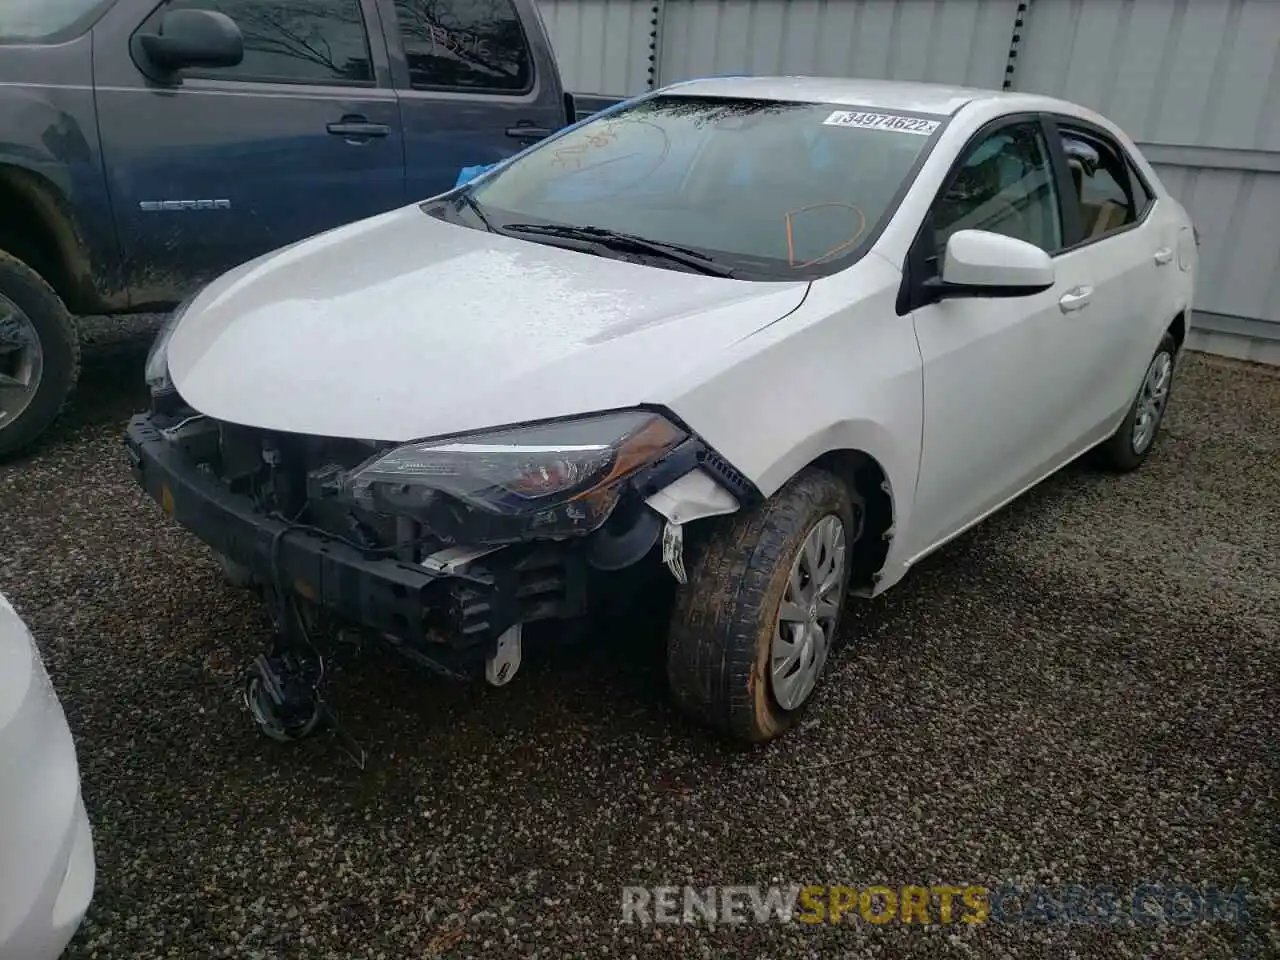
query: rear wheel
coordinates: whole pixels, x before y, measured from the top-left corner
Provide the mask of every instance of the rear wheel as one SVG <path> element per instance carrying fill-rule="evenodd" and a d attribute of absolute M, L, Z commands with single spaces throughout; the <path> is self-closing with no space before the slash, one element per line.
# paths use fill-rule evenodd
<path fill-rule="evenodd" d="M 1171 334 L 1165 333 L 1147 368 L 1131 408 L 1116 432 L 1097 449 L 1105 465 L 1116 471 L 1126 472 L 1135 469 L 1143 463 L 1153 446 L 1165 414 L 1170 396 L 1178 347 Z"/>
<path fill-rule="evenodd" d="M 61 411 L 78 379 L 80 355 L 77 329 L 59 297 L 35 271 L 7 253 L 0 251 L 0 457 L 10 456 L 26 448 L 46 430 Z"/>
<path fill-rule="evenodd" d="M 668 642 L 668 678 L 675 700 L 684 710 L 721 732 L 748 742 L 764 742 L 785 733 L 801 715 L 821 677 L 837 636 L 860 508 L 843 482 L 823 470 L 811 469 L 800 474 L 759 508 L 727 519 L 694 554 L 688 584 L 679 591 Z"/>

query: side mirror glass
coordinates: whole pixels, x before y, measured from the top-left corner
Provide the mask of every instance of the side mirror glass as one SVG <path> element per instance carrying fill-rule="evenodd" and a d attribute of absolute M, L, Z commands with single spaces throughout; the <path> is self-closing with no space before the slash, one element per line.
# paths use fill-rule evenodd
<path fill-rule="evenodd" d="M 230 17 L 220 12 L 196 9 L 170 10 L 162 16 L 155 33 L 138 34 L 135 39 L 138 50 L 148 65 L 164 75 L 189 67 L 215 68 L 235 66 L 243 62 L 244 42 L 240 29 Z"/>
<path fill-rule="evenodd" d="M 935 300 L 958 297 L 1013 297 L 1030 295 L 1050 289 L 1055 281 L 1054 266 L 1048 253 L 1031 243 L 992 232 L 977 230 L 959 230 L 948 239 L 943 259 L 941 277 L 926 283 Z"/>

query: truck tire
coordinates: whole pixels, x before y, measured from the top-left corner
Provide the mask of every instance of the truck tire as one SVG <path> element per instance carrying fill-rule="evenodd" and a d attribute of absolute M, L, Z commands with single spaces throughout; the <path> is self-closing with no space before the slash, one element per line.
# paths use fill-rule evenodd
<path fill-rule="evenodd" d="M 0 249 L 0 460 L 17 454 L 37 440 L 59 415 L 74 389 L 79 374 L 80 352 L 77 328 L 59 296 L 35 271 L 13 256 Z"/>
<path fill-rule="evenodd" d="M 694 548 L 687 584 L 679 590 L 668 639 L 667 678 L 676 703 L 687 713 L 721 733 L 745 742 L 758 743 L 776 738 L 792 727 L 808 703 L 838 636 L 840 614 L 849 580 L 858 504 L 845 483 L 827 471 L 808 468 L 756 509 L 722 519 L 706 541 Z"/>

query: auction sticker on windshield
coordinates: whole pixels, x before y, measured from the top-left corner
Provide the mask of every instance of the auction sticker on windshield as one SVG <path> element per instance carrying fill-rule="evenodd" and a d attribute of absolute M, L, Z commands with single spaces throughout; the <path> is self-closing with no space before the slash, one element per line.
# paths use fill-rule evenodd
<path fill-rule="evenodd" d="M 833 111 L 823 123 L 826 125 L 884 130 L 926 136 L 930 135 L 939 127 L 939 121 L 916 118 L 890 114 L 853 111 Z"/>

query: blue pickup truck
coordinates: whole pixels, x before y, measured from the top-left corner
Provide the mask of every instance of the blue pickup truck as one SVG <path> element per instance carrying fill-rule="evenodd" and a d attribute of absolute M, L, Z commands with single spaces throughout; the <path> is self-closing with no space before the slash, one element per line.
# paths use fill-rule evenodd
<path fill-rule="evenodd" d="M 75 314 L 119 314 L 169 309 L 209 280 L 239 263 L 318 232 L 451 189 L 463 168 L 497 162 L 614 100 L 565 94 L 536 0 L 0 0 L 0 458 L 28 446 L 52 423 L 76 383 L 79 361 Z"/>

